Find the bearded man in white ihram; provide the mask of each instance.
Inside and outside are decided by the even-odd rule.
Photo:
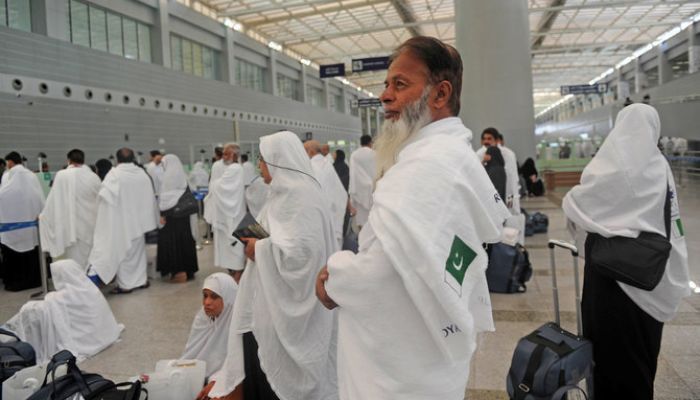
[[[382,98],[387,120],[376,143],[378,178],[368,222],[360,232],[358,255],[345,251],[333,254],[317,279],[317,295],[326,308],[338,307],[338,386],[341,399],[460,400],[464,398],[471,357],[475,350],[477,332],[494,329],[486,278],[487,256],[482,246],[483,242],[497,242],[505,219],[509,213],[470,146],[472,135],[458,117],[462,70],[461,58],[456,50],[434,38],[415,37],[402,44],[392,55]]]

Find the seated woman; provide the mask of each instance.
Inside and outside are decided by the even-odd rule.
[[[238,286],[232,277],[225,273],[214,273],[205,279],[203,287],[203,307],[198,312],[194,319],[188,341],[181,359],[194,359],[206,361],[206,376],[208,377],[221,368],[227,355],[226,350],[228,346],[229,328]]]
[[[3,326],[34,347],[38,364],[46,362],[57,352],[64,349],[71,351],[79,361],[95,355],[116,341],[124,327],[117,323],[105,298],[92,281],[85,275],[84,268],[71,259],[53,262],[50,267],[55,291],[47,294],[44,300],[28,302]]]
[[[528,196],[542,196],[544,193],[544,186],[542,180],[539,178],[535,163],[532,158],[527,158],[520,169],[520,173],[525,181],[527,189]]]

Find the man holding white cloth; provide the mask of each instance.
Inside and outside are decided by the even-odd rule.
[[[103,283],[108,283],[116,277],[117,286],[113,293],[128,293],[137,288],[147,287],[147,265],[144,234],[156,228],[159,217],[152,184],[146,172],[135,164],[135,157],[132,149],[122,148],[116,153],[118,165],[110,170],[103,182],[98,198],[97,216],[93,241],[93,247],[89,257],[91,266],[88,275],[96,282],[95,274]]]
[[[332,164],[328,162],[321,152],[321,144],[315,140],[309,140],[304,143],[304,147],[311,160],[311,165],[314,175],[321,185],[322,190],[328,203],[331,213],[334,226],[334,234],[339,246],[342,246],[343,240],[343,224],[348,202],[348,195],[344,188],[342,183]]]
[[[97,199],[101,184],[99,177],[88,167],[84,165],[84,152],[78,149],[73,149],[67,154],[69,165],[57,173],[40,218],[41,222],[40,236],[43,250],[49,252],[54,259],[61,257],[74,260],[81,267],[86,270],[88,266],[88,259],[92,245],[97,209]]]
[[[509,213],[471,148],[471,133],[458,118],[462,70],[461,58],[455,49],[433,38],[415,37],[402,44],[391,57],[382,100],[387,118],[376,144],[379,176],[368,221],[360,233],[358,255],[345,251],[332,255],[317,282],[317,296],[329,309],[338,306],[338,384],[340,399],[462,400],[464,395],[478,331],[493,330],[490,301],[485,275],[488,260],[482,244],[499,240],[503,222]]]

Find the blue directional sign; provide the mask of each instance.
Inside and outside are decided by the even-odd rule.
[[[319,70],[320,74],[320,78],[327,78],[339,76],[345,76],[345,63],[338,63],[340,64],[321,65]]]
[[[561,86],[560,89],[561,95],[565,95],[596,94],[605,93],[607,90],[607,84],[601,83],[591,85],[587,84],[573,85]]]
[[[358,99],[357,102],[357,106],[361,108],[370,107],[381,107],[382,105],[381,100],[378,98],[366,98],[362,99]]]
[[[352,59],[352,72],[361,72],[368,71],[383,70],[388,68],[389,60],[389,56],[379,57],[357,59]]]

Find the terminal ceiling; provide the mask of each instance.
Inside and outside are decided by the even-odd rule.
[[[412,36],[425,35],[437,37],[451,44],[455,44],[454,9],[454,0],[187,0],[183,0],[196,8],[199,2],[221,19],[228,18],[242,25],[242,30],[279,44],[316,64],[345,63],[348,70],[351,59],[387,55],[399,44]],[[559,89],[561,85],[586,83],[632,54],[634,50],[654,41],[658,36],[700,12],[700,0],[528,0],[530,29],[535,113],[560,99]],[[384,71],[348,75],[346,79],[378,96],[383,87]]]

